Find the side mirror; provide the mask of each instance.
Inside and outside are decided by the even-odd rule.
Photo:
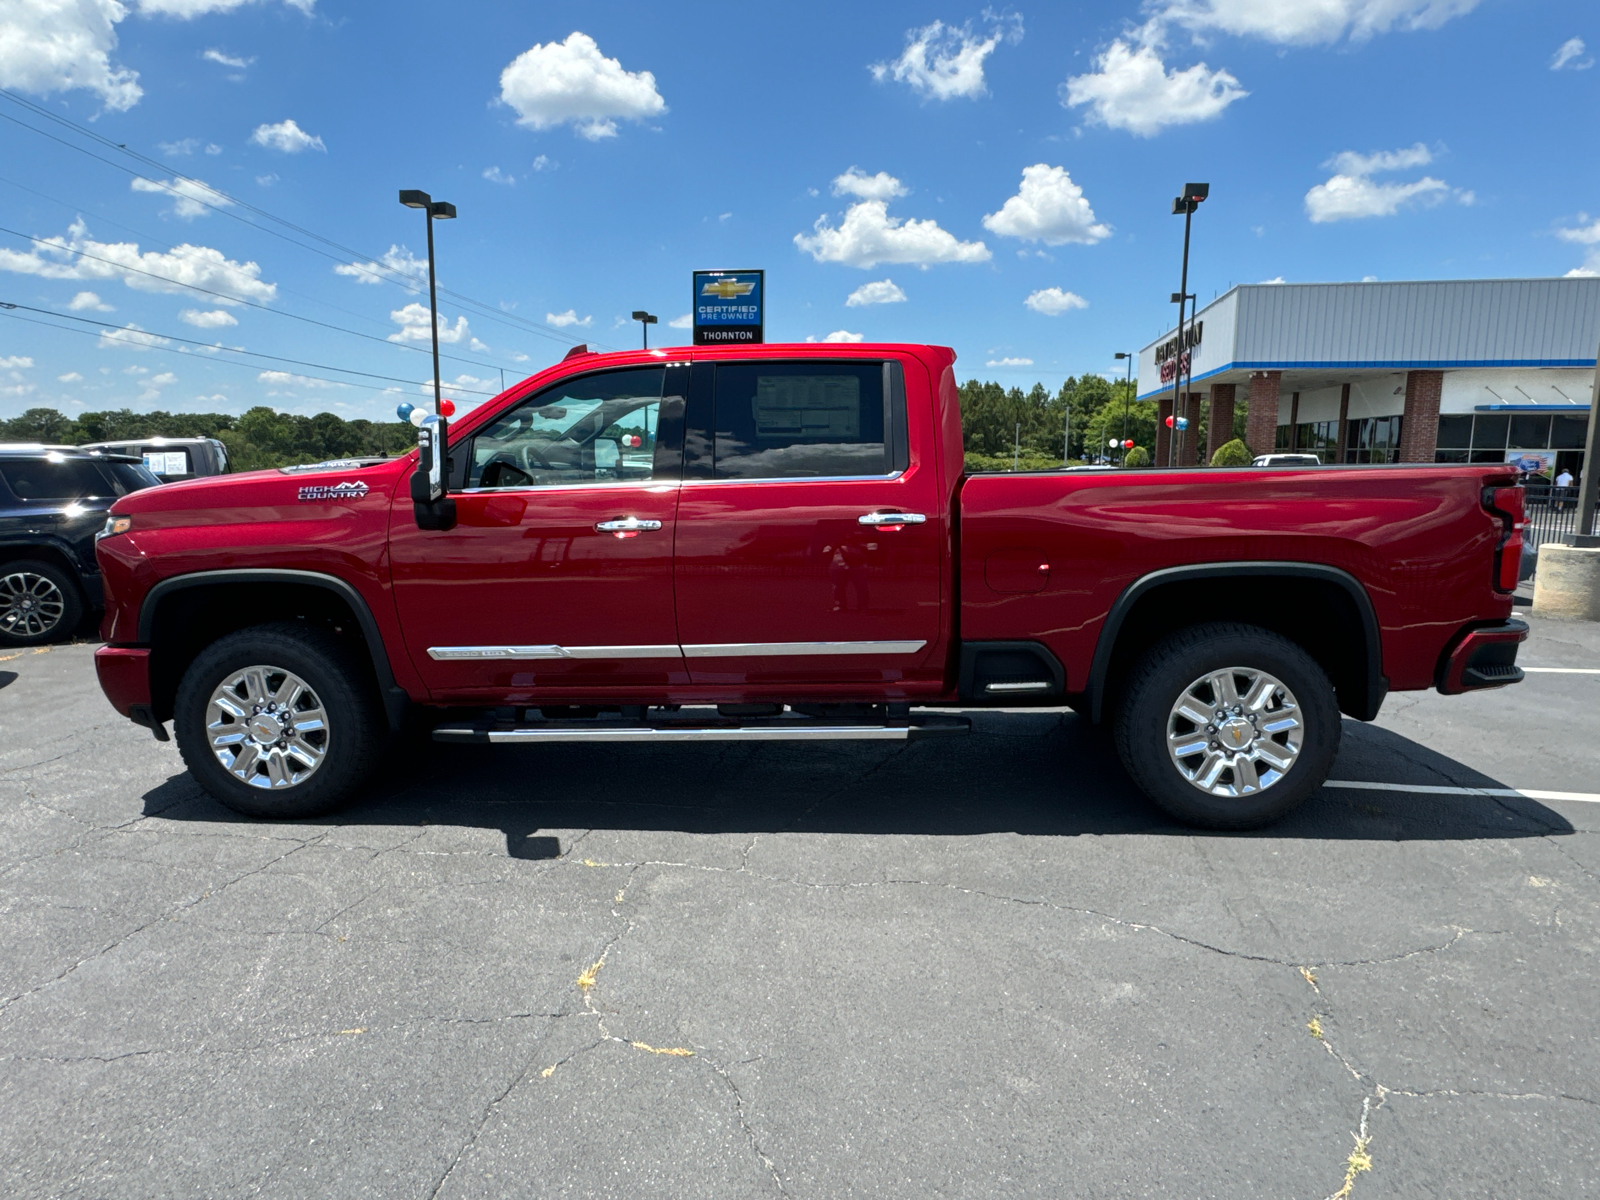
[[[429,415],[419,427],[419,463],[410,481],[415,521],[419,529],[431,531],[447,531],[456,525],[456,503],[446,495],[446,476],[447,420]]]

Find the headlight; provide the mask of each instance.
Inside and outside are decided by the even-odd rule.
[[[131,529],[132,519],[128,516],[113,516],[108,517],[105,525],[99,536],[103,538],[124,533]]]

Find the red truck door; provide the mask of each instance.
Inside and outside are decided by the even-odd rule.
[[[773,693],[799,685],[814,693],[851,694],[931,693],[941,686],[944,647],[940,644],[944,512],[932,463],[911,464],[902,366],[881,359],[701,362],[694,366],[676,541],[676,590],[679,635],[694,684],[747,685]]]
[[[543,695],[595,688],[597,697],[632,688],[648,690],[687,680],[676,637],[672,589],[672,555],[687,367],[646,366],[609,370],[568,378],[515,405],[464,442],[451,445],[452,460],[466,462],[462,489],[454,493],[458,525],[446,532],[417,530],[407,495],[397,498],[391,523],[392,577],[399,614],[413,663],[438,698],[534,703]]]

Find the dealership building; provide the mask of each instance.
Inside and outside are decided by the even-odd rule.
[[[1600,277],[1543,279],[1240,285],[1199,310],[1182,339],[1174,329],[1141,350],[1138,366],[1138,398],[1159,400],[1157,463],[1166,463],[1176,375],[1182,373],[1178,415],[1188,417],[1190,432],[1178,444],[1184,466],[1206,461],[1232,434],[1236,406],[1247,407],[1245,443],[1258,455],[1275,449],[1314,453],[1325,463],[1518,461],[1551,477],[1563,467],[1580,475],[1600,336]],[[1198,446],[1194,436],[1202,410],[1208,414],[1207,446]]]

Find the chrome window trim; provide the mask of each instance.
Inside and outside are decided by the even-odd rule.
[[[455,489],[449,494],[456,495],[522,493],[548,493],[552,491],[593,490],[613,490],[625,488],[673,490],[680,486],[681,480],[608,481],[488,488],[467,488]]]
[[[906,473],[901,469],[887,474],[874,475],[817,477],[811,476],[762,477],[751,478],[731,477],[708,479],[687,479],[682,481],[683,486],[694,486],[743,484],[793,483],[887,482],[896,481]]]
[[[885,654],[896,655],[914,654],[926,646],[926,640],[900,640],[896,641],[786,642],[687,644],[681,647],[686,658],[837,656]]]
[[[682,649],[676,644],[664,645],[606,646],[582,646],[566,647],[558,645],[444,646],[428,647],[428,656],[437,661],[481,660],[598,660],[680,658]]]

